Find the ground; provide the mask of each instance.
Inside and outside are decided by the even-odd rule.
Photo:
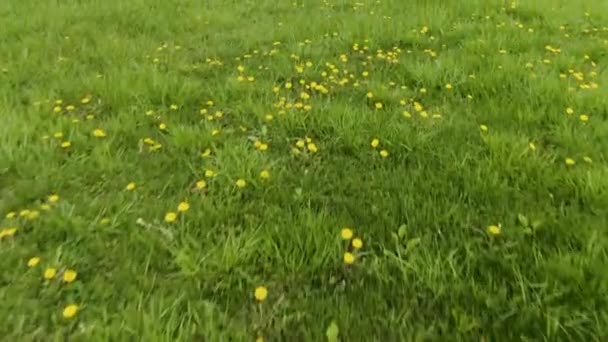
[[[338,0],[206,0],[14,1],[0,1],[0,315],[0,336],[7,341],[50,340],[278,341],[523,340],[599,341],[608,339],[608,71],[608,2],[601,0],[468,1]]]

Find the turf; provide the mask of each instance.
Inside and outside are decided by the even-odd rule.
[[[7,341],[53,340],[240,341],[334,341],[461,340],[484,341],[598,341],[608,339],[608,96],[608,2],[600,0],[469,1],[338,0],[276,1],[195,0],[15,1],[0,1],[0,336]]]

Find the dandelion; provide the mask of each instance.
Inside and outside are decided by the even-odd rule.
[[[298,139],[296,143],[296,146],[299,148],[304,148],[305,146],[305,141],[301,139]]]
[[[262,286],[257,286],[254,292],[254,296],[257,301],[262,302],[266,299],[268,295],[268,291],[266,287]]]
[[[177,110],[178,108],[179,107],[175,104],[172,104],[170,107],[171,110]]]
[[[410,112],[406,111],[405,111],[401,114],[406,118],[411,118],[412,116]]]
[[[381,150],[380,152],[380,156],[383,158],[387,158],[389,156],[389,152],[386,150]]]
[[[62,142],[61,142],[60,146],[65,149],[66,148],[72,147],[70,146],[72,145],[70,141],[64,141]]]
[[[27,263],[27,266],[31,268],[37,266],[40,262],[41,261],[40,257],[33,257],[29,259]]]
[[[348,252],[345,252],[343,256],[343,259],[344,263],[349,265],[354,263],[355,259],[355,257],[352,253]]]
[[[568,107],[567,109],[566,107],[566,113],[570,115],[571,115],[575,112],[574,111],[572,108]]]
[[[371,141],[370,145],[374,148],[377,148],[379,145],[379,139],[375,138]]]
[[[341,238],[344,240],[350,240],[353,236],[354,235],[352,229],[348,228],[343,228],[341,231]]]
[[[579,119],[583,122],[587,122],[589,120],[589,116],[585,114],[581,114],[579,117]]]
[[[55,106],[53,109],[54,112],[57,113],[61,112],[62,111],[62,107],[60,106]]]
[[[196,188],[197,190],[201,190],[205,188],[206,188],[207,185],[206,181],[202,180],[200,180],[196,182]]]
[[[236,186],[241,189],[246,187],[247,184],[245,180],[243,179],[238,179],[235,183]]]
[[[63,137],[63,133],[61,132],[57,132],[53,134],[54,138],[58,138],[58,139]]]
[[[575,160],[571,158],[566,158],[565,160],[565,164],[568,166],[572,166],[575,165]]]
[[[74,304],[70,304],[65,307],[62,314],[64,318],[69,319],[73,318],[78,312],[79,308],[78,305]]]
[[[167,214],[166,212],[165,219],[164,217],[165,222],[170,223],[174,222],[177,218],[177,214],[174,212],[168,212]]]
[[[203,157],[209,157],[211,154],[211,150],[212,149],[209,148],[205,149],[201,155]]]
[[[106,137],[106,132],[102,129],[96,129],[93,131],[93,135],[98,138],[101,138]]]
[[[486,228],[487,232],[491,235],[496,236],[501,234],[501,226],[499,225],[491,225]]]
[[[318,150],[317,146],[315,145],[317,144],[315,144],[311,142],[312,143],[308,143],[307,147],[308,151],[312,153],[316,153]]]
[[[362,248],[363,244],[362,240],[360,238],[356,238],[352,240],[352,244],[353,248],[357,249],[357,250]]]
[[[370,99],[374,97],[374,94],[372,92],[368,92],[366,95],[366,97]]]
[[[85,97],[81,99],[81,103],[84,104],[88,104],[91,100],[91,98],[89,97]]]
[[[48,195],[47,201],[50,203],[55,203],[59,201],[59,196],[57,194],[53,194],[49,196]]]
[[[445,88],[448,89],[453,89],[453,86],[452,85],[448,83],[448,84],[445,85]]]
[[[4,238],[5,237],[10,237],[14,235],[16,233],[17,229],[18,228],[7,228],[0,230],[0,240]]]
[[[216,172],[215,172],[211,170],[208,169],[204,171],[206,172],[204,173],[205,177],[209,178],[214,177],[216,176]]]
[[[38,210],[31,210],[27,216],[26,215],[26,219],[31,220],[37,219],[39,217],[40,213]]]
[[[260,178],[265,180],[270,178],[270,172],[268,170],[264,170],[260,172]]]
[[[5,219],[12,219],[16,217],[16,212],[11,212],[7,213],[5,217],[7,218]]]
[[[125,188],[125,190],[130,191],[131,191],[135,190],[136,186],[136,183],[132,182],[130,182],[130,184],[129,182]]]
[[[586,163],[590,163],[589,164],[593,162],[591,158],[587,156],[584,156],[583,159]]]
[[[158,127],[159,127],[159,129],[163,131],[167,130],[167,125],[164,123],[160,123]]]
[[[530,150],[535,151],[536,149],[536,147],[534,143],[532,142],[531,141],[528,145],[530,149]]]
[[[179,202],[178,209],[177,207],[178,212],[185,212],[189,210],[190,206],[188,202],[184,201],[180,203]]]
[[[69,269],[68,269],[64,271],[63,276],[63,282],[67,283],[71,283],[75,280],[77,276],[77,272],[73,270]]]
[[[68,105],[67,107],[66,105],[66,110],[69,111],[73,111],[75,108],[75,106],[73,105]]]
[[[375,104],[375,108],[378,109],[378,110],[383,108],[383,104],[380,102],[376,102]]]
[[[44,271],[43,275],[44,279],[49,280],[53,279],[56,276],[57,272],[56,268],[48,268]]]

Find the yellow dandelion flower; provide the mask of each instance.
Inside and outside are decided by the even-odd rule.
[[[586,156],[584,156],[583,159],[586,163],[593,163],[592,159],[590,157]]]
[[[130,184],[129,182],[125,188],[125,190],[130,191],[131,191],[135,190],[136,186],[136,183],[132,182],[130,182]]]
[[[91,98],[89,97],[85,97],[81,99],[81,103],[84,104],[88,104],[91,100]]]
[[[453,86],[452,85],[448,83],[448,84],[445,85],[445,88],[448,89],[453,89]]]
[[[180,203],[179,202],[178,209],[177,207],[178,212],[185,212],[189,210],[190,206],[188,202],[184,201]]]
[[[352,238],[354,234],[352,230],[353,229],[347,228],[343,228],[341,231],[341,238],[344,240],[348,240],[352,239]]]
[[[66,105],[66,110],[69,111],[73,111],[75,108],[75,106],[73,105],[68,105],[67,107]]]
[[[345,252],[343,256],[343,259],[344,263],[349,265],[354,263],[355,259],[355,257],[352,253],[348,252]]]
[[[172,104],[170,107],[171,110],[177,110],[178,108],[179,107],[175,104]]]
[[[406,118],[410,118],[412,117],[411,113],[407,111],[403,111],[402,115]]]
[[[12,219],[16,217],[17,213],[15,212],[10,212],[8,213],[7,213],[5,217],[7,218],[5,219]]]
[[[48,211],[52,208],[51,207],[50,205],[45,203],[46,204],[41,204],[40,207],[41,210]]]
[[[71,319],[72,318],[77,314],[79,309],[78,305],[74,304],[70,304],[65,307],[62,313],[63,317],[67,319]]]
[[[318,150],[317,146],[315,145],[317,144],[315,144],[311,142],[312,143],[308,143],[307,147],[308,151],[312,153],[316,153]]]
[[[305,146],[305,141],[301,139],[298,139],[296,143],[296,146],[299,148],[304,148]]]
[[[207,184],[206,181],[202,180],[200,180],[196,182],[196,187],[198,190],[202,190],[202,189],[206,188]]]
[[[204,173],[205,177],[209,178],[214,177],[216,176],[216,172],[215,172],[211,170],[207,169]]]
[[[7,228],[0,230],[0,240],[4,238],[5,237],[10,237],[14,235],[16,233],[17,229],[18,228]]]
[[[268,150],[268,144],[264,143],[261,143],[259,147],[260,152],[261,151],[265,151]]]
[[[67,283],[71,283],[75,280],[77,276],[77,272],[73,270],[69,269],[68,269],[64,271],[63,276],[63,282]]]
[[[566,113],[570,115],[572,115],[574,112],[573,108],[568,107],[567,109],[566,107]]]
[[[62,107],[60,106],[55,106],[53,109],[54,112],[57,113],[61,112],[62,111]]]
[[[377,148],[378,147],[380,142],[379,139],[375,138],[371,141],[370,145],[374,148]]]
[[[40,262],[41,261],[40,257],[33,257],[29,259],[27,263],[27,266],[31,268],[37,266]]]
[[[368,92],[366,95],[366,97],[370,99],[374,97],[374,94],[372,92]]]
[[[383,104],[380,102],[376,102],[375,104],[375,108],[377,109],[381,109],[383,108]]]
[[[54,278],[56,276],[57,272],[56,268],[47,268],[44,272],[43,276],[45,280],[50,280]]]
[[[569,166],[571,166],[575,165],[575,160],[571,158],[566,158],[565,160],[565,164]]]
[[[59,201],[59,196],[57,194],[53,194],[48,196],[47,201],[50,203],[55,203]]]
[[[483,124],[479,126],[480,130],[483,132],[487,132],[488,130],[488,126],[487,126]]]
[[[70,141],[64,141],[62,142],[61,142],[60,146],[65,149],[66,148],[72,147],[70,146],[72,145]]]
[[[489,234],[494,236],[502,234],[501,233],[501,226],[499,225],[491,225],[486,228],[486,229]]]
[[[585,114],[581,114],[579,117],[579,119],[583,122],[587,122],[589,120],[589,116]]]
[[[211,154],[211,150],[212,149],[209,148],[205,149],[201,155],[203,157],[209,157]]]
[[[264,170],[260,172],[260,178],[263,179],[269,179],[270,177],[270,172],[268,170]]]
[[[93,131],[93,135],[98,138],[101,138],[106,137],[106,132],[102,129],[96,129]]]
[[[530,149],[530,150],[535,151],[536,149],[536,147],[534,143],[532,142],[531,141],[528,145]]]
[[[235,184],[238,188],[242,188],[241,189],[246,187],[247,183],[244,179],[238,179],[235,183]]]
[[[257,301],[262,302],[266,299],[268,295],[268,291],[266,287],[262,286],[257,286],[254,292],[254,296]]]
[[[363,243],[361,239],[360,238],[356,238],[352,240],[352,244],[353,248],[357,249],[357,250],[362,248],[363,247]]]
[[[58,138],[58,139],[63,137],[63,133],[61,132],[57,132],[53,134],[54,138]]]
[[[160,123],[158,127],[159,127],[159,129],[163,131],[167,130],[167,125],[164,123]]]
[[[40,212],[37,210],[31,210],[27,216],[26,215],[26,219],[31,220],[37,219],[40,215]]]
[[[212,132],[212,136],[216,136],[220,134],[220,130],[218,129],[214,129]]]
[[[170,223],[174,222],[177,218],[177,214],[174,212],[168,212],[167,214],[166,212],[165,219],[164,217],[165,222]]]
[[[380,152],[380,156],[383,158],[387,158],[389,156],[389,152],[386,150],[381,150]]]

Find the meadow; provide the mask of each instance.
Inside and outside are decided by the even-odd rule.
[[[172,0],[3,0],[0,7],[0,341],[32,341],[607,341],[608,333],[608,1],[387,0]]]

